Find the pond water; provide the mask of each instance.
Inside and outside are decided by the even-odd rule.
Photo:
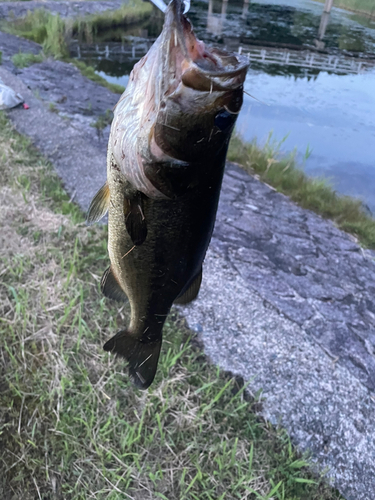
[[[198,36],[205,41],[250,55],[250,65],[244,89],[256,99],[245,94],[243,108],[238,120],[237,130],[247,140],[257,139],[262,145],[272,132],[272,140],[282,143],[281,150],[287,152],[295,150],[307,174],[327,177],[339,192],[361,198],[375,215],[375,21],[334,7],[329,15],[323,14],[323,4],[310,0],[258,0],[249,2],[209,0],[209,2],[193,1],[188,15]],[[129,74],[135,62],[145,54],[162,28],[163,16],[156,11],[152,21],[130,29],[101,34],[93,44],[75,43],[72,47],[72,54],[90,63],[109,81],[126,85]]]

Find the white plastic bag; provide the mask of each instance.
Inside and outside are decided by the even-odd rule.
[[[4,84],[0,77],[0,110],[3,110],[7,109],[12,108],[19,105],[24,102],[24,100],[21,95],[17,93],[12,89]]]

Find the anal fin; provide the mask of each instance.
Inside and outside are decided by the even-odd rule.
[[[106,182],[93,198],[89,207],[86,222],[88,226],[96,222],[97,222],[105,216],[108,210],[110,199],[110,193],[108,183]]]
[[[196,277],[195,277],[193,281],[187,289],[183,289],[179,296],[175,299],[174,304],[184,305],[189,303],[195,299],[198,295],[200,288],[202,280],[202,268]]]
[[[109,351],[123,357],[128,361],[129,367],[129,373],[132,378],[135,385],[141,389],[147,389],[153,381],[156,373],[161,346],[163,338],[153,341],[144,342],[130,333],[126,330],[122,330],[109,340],[103,347],[104,351]]]
[[[100,285],[102,293],[107,297],[115,300],[121,302],[128,302],[128,297],[122,289],[113,273],[111,267],[108,267],[104,273],[101,279]]]
[[[139,194],[133,198],[125,200],[124,212],[126,217],[125,222],[127,231],[133,242],[137,246],[141,245],[145,240],[147,236],[147,226],[142,206],[142,197],[141,193],[137,193]]]

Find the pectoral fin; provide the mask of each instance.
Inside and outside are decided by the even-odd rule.
[[[145,240],[147,236],[147,226],[143,211],[142,204],[142,197],[141,193],[137,193],[139,194],[133,198],[125,200],[124,212],[126,217],[125,222],[127,231],[133,242],[137,246],[141,245]]]
[[[100,285],[102,293],[107,297],[120,302],[127,302],[128,299],[125,293],[122,289],[112,271],[110,266],[104,273],[101,280]]]
[[[187,290],[184,289],[180,295],[176,298],[174,302],[175,304],[184,305],[189,303],[195,299],[198,295],[200,288],[202,280],[202,268],[189,287],[188,286]]]
[[[90,225],[97,222],[105,216],[108,210],[110,199],[110,193],[107,181],[102,187],[96,194],[92,200],[89,208],[86,221],[87,225]]]
[[[104,351],[109,351],[125,358],[129,364],[129,373],[137,387],[141,389],[147,389],[151,384],[154,379],[156,373],[161,346],[162,338],[151,342],[143,342],[138,338],[133,335],[126,330],[122,330],[109,340],[103,347]]]

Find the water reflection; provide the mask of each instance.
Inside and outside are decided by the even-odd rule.
[[[223,0],[222,3],[221,12],[220,16],[214,14],[213,12],[214,4],[214,0],[209,0],[208,12],[207,19],[207,32],[212,34],[218,36],[222,34],[228,4],[228,0]]]
[[[338,75],[321,72],[314,79],[289,77],[284,75],[274,76],[258,71],[250,70],[245,83],[245,90],[256,97],[257,101],[245,94],[243,108],[237,122],[238,129],[247,141],[256,137],[262,145],[271,131],[274,141],[279,142],[287,135],[282,147],[282,151],[291,151],[296,147],[298,154],[298,160],[302,163],[307,146],[313,152],[304,165],[306,172],[315,175],[323,175],[332,179],[334,187],[340,192],[363,198],[375,215],[375,111],[375,71],[357,75]]]
[[[247,13],[249,8],[250,0],[244,0],[242,12],[241,18],[246,19]]]
[[[221,12],[220,15],[214,14],[214,0],[209,0],[208,8],[207,21],[207,33],[210,33],[217,37],[218,37],[223,33],[223,29],[226,18],[226,14],[228,6],[228,0],[222,0]],[[250,0],[244,0],[242,9],[241,18],[245,20],[249,9]]]

